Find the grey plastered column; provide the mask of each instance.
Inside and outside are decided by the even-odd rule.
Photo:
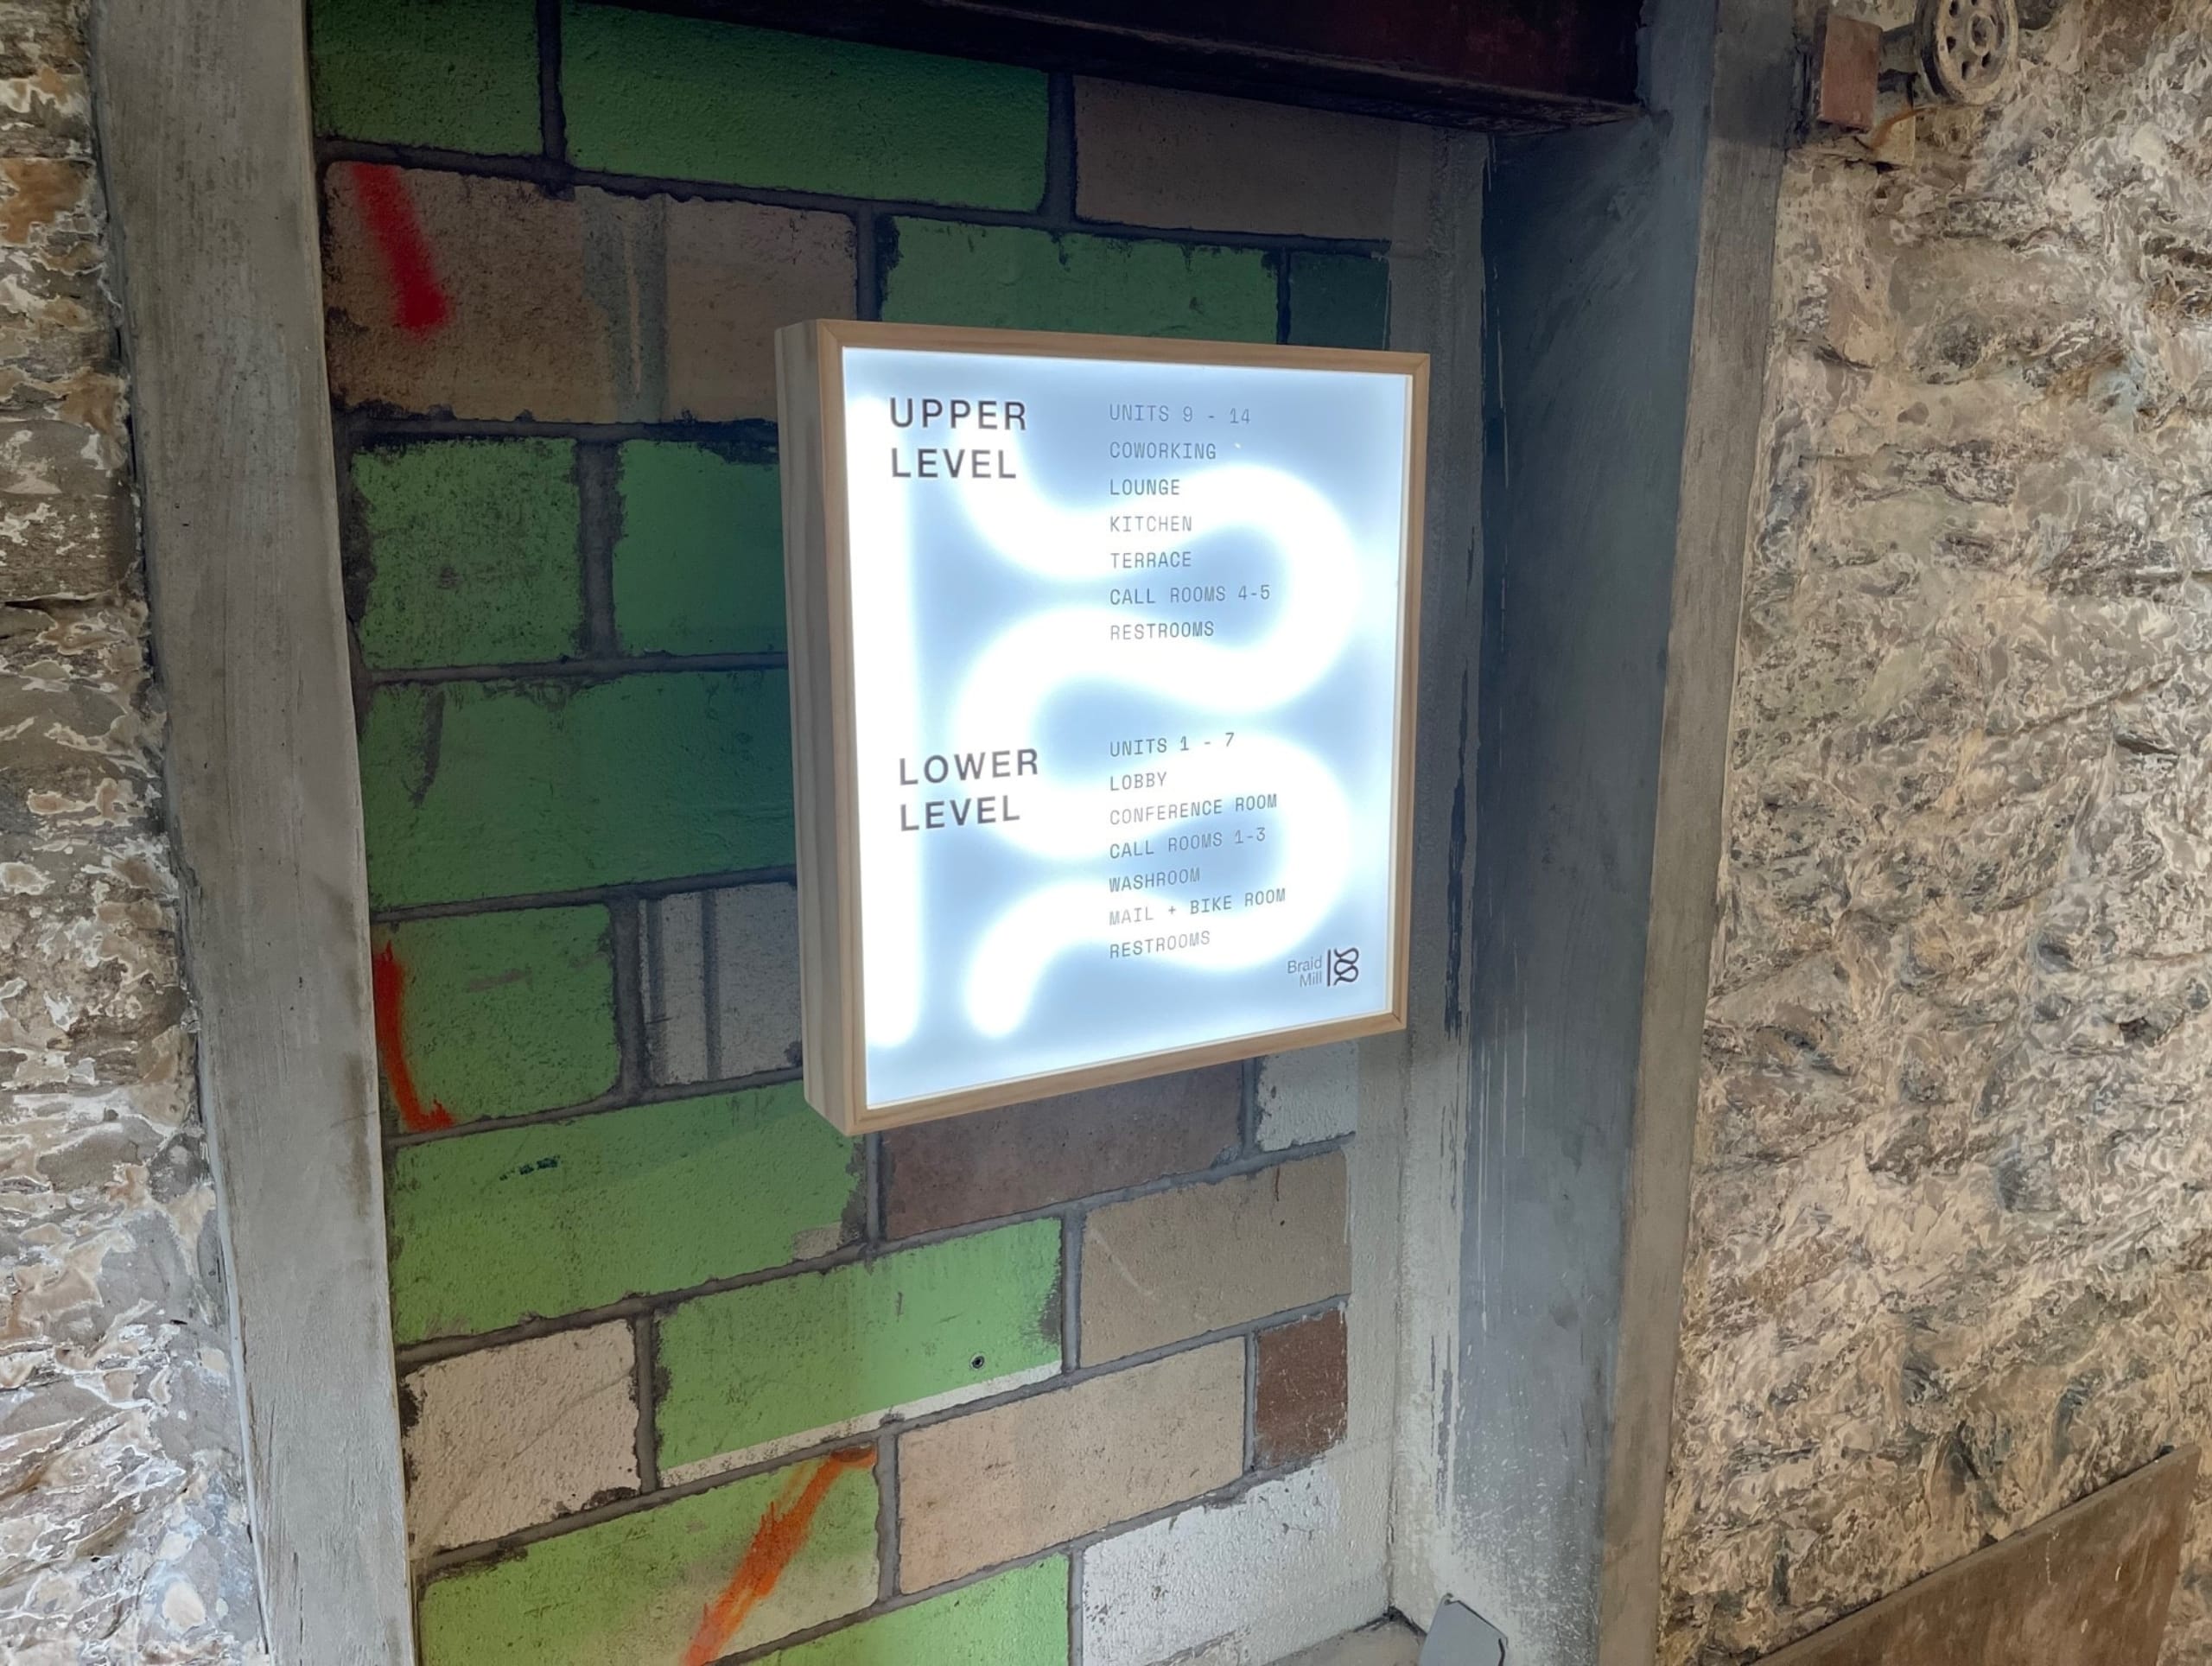
[[[1447,1407],[1449,1517],[1440,1582],[1501,1628],[1519,1666],[1643,1666],[1651,1657],[1701,1020],[1713,913],[1733,650],[1769,320],[1775,208],[1795,67],[1791,8],[1770,0],[1658,0],[1644,33],[1645,117],[1611,127],[1498,143],[1484,213],[1490,327],[1483,616],[1468,980],[1473,1105],[1465,1155],[1456,1383]]]
[[[186,958],[201,1020],[200,1084],[221,1202],[254,1532],[271,1649],[280,1666],[386,1666],[412,1659],[384,1243],[359,800],[338,559],[337,513],[323,354],[302,11],[297,0],[207,0],[183,11],[164,0],[101,0],[94,22],[95,99],[119,257],[158,668],[170,710],[168,774],[184,873]]]

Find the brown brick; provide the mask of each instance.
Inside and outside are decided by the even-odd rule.
[[[1081,1264],[1079,1348],[1083,1363],[1096,1363],[1329,1299],[1349,1290],[1350,1266],[1345,1232],[1344,1163],[1339,1152],[1222,1181],[1191,1186],[1098,1209],[1085,1221]]]
[[[854,225],[842,216],[791,211],[743,203],[672,203],[667,225],[668,416],[715,421],[777,415],[772,333],[785,324],[819,317],[849,318],[855,308]]]
[[[1079,215],[1085,219],[1135,225],[1381,239],[1391,234],[1401,130],[1388,121],[1242,99],[1079,78],[1075,85]]]
[[[343,405],[378,404],[471,417],[607,421],[635,413],[618,394],[612,332],[588,296],[585,277],[585,222],[594,223],[598,251],[611,256],[622,246],[621,228],[637,219],[641,205],[580,190],[572,201],[556,200],[527,182],[340,162],[325,172],[327,345],[334,396]],[[415,287],[427,309],[411,327],[399,321],[402,293],[387,252],[364,219],[365,191],[404,207],[419,232],[422,264]]]
[[[849,315],[854,294],[852,226],[845,218],[739,203],[629,198],[585,188],[559,200],[526,182],[345,162],[326,173],[327,343],[333,391],[339,402],[481,418],[608,421],[773,415],[772,328],[801,317]],[[413,227],[395,243],[394,216]]]
[[[887,1228],[894,1237],[1013,1214],[1171,1175],[1201,1171],[1235,1149],[1240,1131],[1242,1067],[1231,1065],[1082,1092],[900,1130],[885,1136]]]
[[[633,1339],[628,1325],[614,1322],[435,1362],[409,1374],[402,1385],[410,1548],[416,1555],[492,1539],[567,1514],[607,1495],[632,1491],[639,1485]]]
[[[1257,1361],[1255,1410],[1255,1459],[1262,1467],[1301,1463],[1320,1455],[1343,1439],[1346,1431],[1348,1382],[1345,1313],[1340,1307],[1307,1319],[1262,1332],[1256,1339]]]
[[[900,1589],[916,1591],[1199,1495],[1235,1478],[1242,1472],[1244,1377],[1243,1344],[1230,1340],[917,1431],[904,1437],[899,1453]]]

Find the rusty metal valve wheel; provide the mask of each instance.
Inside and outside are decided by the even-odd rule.
[[[1932,88],[1947,100],[1969,105],[1985,105],[1996,98],[2007,82],[2018,52],[2020,28],[2015,0],[1922,0],[1917,23],[1923,68]]]

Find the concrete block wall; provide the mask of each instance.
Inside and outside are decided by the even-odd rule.
[[[800,1099],[791,792],[770,333],[817,315],[1382,347],[1400,130],[1384,124],[1131,88],[597,5],[515,0],[318,0],[309,8],[324,198],[329,368],[338,412],[385,1112],[391,1268],[426,1666],[607,1662],[1147,1663],[1230,1639],[1252,1606],[1342,1574],[1312,1565],[1347,1422],[1347,1158],[1357,1090],[1349,1048],[1198,1072],[849,1141]]]

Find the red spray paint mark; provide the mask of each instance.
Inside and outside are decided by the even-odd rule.
[[[827,1494],[844,1472],[872,1469],[877,1459],[874,1448],[863,1447],[833,1453],[821,1460],[810,1475],[796,1470],[766,1511],[752,1541],[727,1587],[705,1612],[699,1628],[681,1658],[681,1666],[706,1666],[728,1650],[728,1642],[752,1612],[770,1595],[809,1536],[814,1515]]]
[[[356,162],[348,165],[366,225],[378,246],[393,295],[395,323],[402,329],[416,336],[432,334],[449,321],[451,302],[437,280],[430,248],[400,169],[395,166]]]
[[[372,957],[372,993],[375,1034],[381,1061],[404,1128],[415,1132],[453,1127],[454,1120],[442,1103],[434,1102],[426,1112],[413,1079],[405,1049],[403,1008],[405,974],[392,944],[386,943]]]

